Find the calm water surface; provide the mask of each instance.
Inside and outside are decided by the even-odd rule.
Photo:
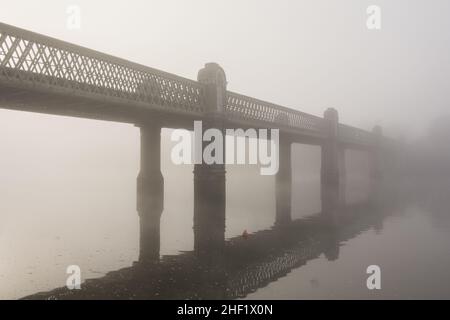
[[[135,186],[138,169],[138,131],[134,127],[98,122],[67,120],[63,126],[53,117],[43,117],[38,125],[25,130],[3,124],[0,143],[6,148],[0,163],[1,170],[0,233],[0,299],[14,299],[64,286],[67,266],[75,264],[81,267],[83,279],[99,278],[111,271],[131,266],[138,256],[138,219],[135,207]],[[448,197],[442,196],[434,199],[416,197],[405,201],[394,208],[383,209],[381,221],[355,231],[352,237],[338,243],[338,250],[333,259],[322,254],[253,290],[244,298],[257,299],[435,298],[450,298],[450,281],[448,275],[450,264],[450,205],[445,204]],[[272,227],[274,219],[274,178],[258,176],[258,167],[247,168],[229,167],[227,179],[227,238],[239,237],[245,229],[251,234]],[[169,161],[170,145],[167,131],[163,136],[163,172],[165,176],[166,199],[161,228],[161,254],[174,255],[194,249],[192,226],[193,212],[192,167],[172,167]],[[319,176],[320,166],[320,151],[317,147],[295,146],[293,155],[294,177],[293,219],[304,218],[320,212]],[[368,195],[366,155],[349,151],[347,163],[348,178],[347,191],[347,203],[363,202]],[[368,291],[366,285],[366,267],[373,264],[380,265],[382,274],[382,290]],[[31,115],[15,115],[23,122]],[[100,137],[90,134],[100,130],[106,133]]]

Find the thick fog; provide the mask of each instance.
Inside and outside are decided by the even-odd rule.
[[[372,1],[350,0],[344,3],[336,1],[269,1],[263,0],[235,1],[175,1],[171,0],[149,1],[74,1],[46,0],[35,2],[20,0],[14,2],[1,0],[0,21],[91,48],[159,69],[195,79],[198,71],[206,62],[217,61],[225,70],[231,90],[318,115],[328,107],[338,108],[342,122],[369,129],[377,124],[382,125],[388,133],[410,135],[421,134],[431,119],[446,111],[449,98],[447,87],[449,72],[450,21],[447,17],[450,9],[450,3],[445,0],[428,1],[384,0]],[[369,30],[366,26],[367,16],[366,9],[371,3],[381,7],[381,30]],[[66,28],[68,6],[76,4],[81,8],[81,30],[70,30]]]
[[[379,124],[386,135],[411,144],[404,163],[405,176],[412,171],[426,171],[436,163],[447,171],[450,157],[448,134],[450,94],[448,87],[450,80],[450,2],[446,0],[379,0],[375,1],[355,0],[276,1],[260,0],[150,0],[106,1],[69,0],[12,1],[0,0],[0,21],[195,80],[198,72],[207,62],[217,62],[226,72],[229,90],[319,116],[329,107],[337,108],[342,123],[368,130]],[[0,251],[4,255],[0,262],[0,298],[18,297],[65,284],[65,265],[77,263],[93,277],[131,264],[138,255],[138,217],[136,211],[136,179],[139,169],[139,129],[131,125],[0,109],[0,195]],[[274,197],[274,177],[259,176],[257,167],[243,168],[230,166],[227,178],[227,238],[242,234],[243,230],[262,230],[273,225]],[[193,166],[175,166],[170,161],[170,130],[163,129],[162,168],[165,180],[165,206],[161,223],[161,252],[166,255],[192,249]],[[320,147],[297,145],[293,149],[293,219],[320,211]],[[367,197],[369,167],[367,155],[359,151],[348,151],[346,163],[348,177],[347,202],[356,202]],[[381,7],[381,30],[369,30],[366,25],[368,6],[373,4]],[[72,31],[67,28],[67,7],[76,4],[81,10],[81,29]],[[443,150],[448,154],[447,158],[437,157]],[[427,151],[431,156],[419,157]],[[51,271],[53,279],[45,277]]]

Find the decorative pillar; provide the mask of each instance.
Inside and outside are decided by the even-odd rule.
[[[280,136],[279,157],[279,169],[276,175],[275,181],[276,201],[276,216],[275,225],[279,226],[288,224],[292,220],[291,215],[292,180],[291,147],[291,142],[286,136],[282,135]]]
[[[383,135],[381,126],[375,126],[373,130],[373,136],[374,140],[372,148],[370,152],[370,195],[369,199],[372,204],[376,204],[381,202],[382,197],[382,190],[381,186],[383,178],[383,171],[382,156],[383,152],[382,147],[382,137]]]
[[[346,180],[347,182],[346,175],[347,175],[346,170],[346,151],[345,147],[341,146],[338,151],[339,181],[339,205],[344,206],[346,205]]]
[[[328,108],[324,114],[324,135],[325,137],[321,147],[321,189],[322,213],[333,214],[338,205],[339,199],[339,157],[338,134],[338,123],[339,123],[337,110],[333,108]]]
[[[161,126],[155,123],[140,124],[141,144],[140,171],[137,180],[137,209],[140,219],[140,247],[139,262],[150,262],[159,260],[160,252],[160,220],[164,204],[164,182],[161,170],[161,163],[160,159],[161,153]]]
[[[374,141],[371,153],[371,161],[370,159],[371,167],[371,179],[374,181],[378,181],[382,179],[382,174],[381,153],[382,155],[381,145],[382,135],[383,137],[382,128],[379,126],[375,126],[373,130],[372,129],[374,140]]]
[[[225,141],[223,141],[223,148],[222,152],[223,156],[222,163],[207,164],[201,159],[202,164],[196,164],[194,168],[194,250],[200,254],[208,254],[217,252],[222,250],[225,242],[226,187],[225,152]],[[204,85],[205,91],[206,109],[202,125],[203,131],[210,129],[216,129],[220,131],[225,140],[224,128],[222,114],[223,108],[226,102],[226,77],[222,68],[217,63],[207,63],[204,68],[199,71],[198,77],[198,81]],[[195,146],[195,148],[201,148],[202,157],[205,149],[211,142],[203,142],[201,146]]]

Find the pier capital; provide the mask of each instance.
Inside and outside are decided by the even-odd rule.
[[[223,69],[216,63],[207,63],[198,73],[198,81],[206,86],[206,105],[207,111],[212,112],[222,112],[225,105],[227,101],[226,100],[227,82],[225,73]]]
[[[372,132],[376,135],[378,136],[382,136],[383,135],[383,131],[381,126],[377,125],[373,128]]]
[[[335,139],[338,135],[339,117],[338,112],[336,109],[332,108],[328,108],[324,113],[323,117],[325,121],[325,125],[324,128],[326,136],[332,139]]]
[[[332,121],[338,123],[339,121],[338,111],[334,108],[328,108],[324,113],[324,119],[330,121]]]

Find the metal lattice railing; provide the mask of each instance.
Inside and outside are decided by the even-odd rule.
[[[205,110],[205,94],[204,85],[198,82],[134,63],[82,47],[11,26],[0,23],[0,82],[22,86],[42,89],[70,95],[75,94],[85,97],[94,97],[106,102],[120,102],[126,105],[136,104],[150,108],[155,107],[167,110],[199,114]],[[227,102],[223,110],[227,119],[246,121],[255,126],[277,125],[281,128],[291,128],[305,134],[321,136],[324,124],[323,118],[312,115],[232,92],[227,92]],[[372,133],[340,124],[339,139],[344,142],[367,145],[372,143]]]
[[[236,93],[228,92],[227,102],[225,109],[226,114],[231,118],[238,118],[262,121],[286,126],[309,131],[322,132],[323,124],[323,119],[306,113],[276,105],[271,103],[249,97]]]
[[[197,82],[110,56],[101,53],[0,23],[0,77],[4,79],[37,85],[81,92],[87,94],[116,98],[131,102],[137,102],[162,107],[177,108],[189,111],[202,111],[204,103],[202,86]]]
[[[339,139],[344,142],[359,145],[371,145],[374,141],[374,137],[373,133],[357,128],[342,124],[339,124],[338,133]]]

